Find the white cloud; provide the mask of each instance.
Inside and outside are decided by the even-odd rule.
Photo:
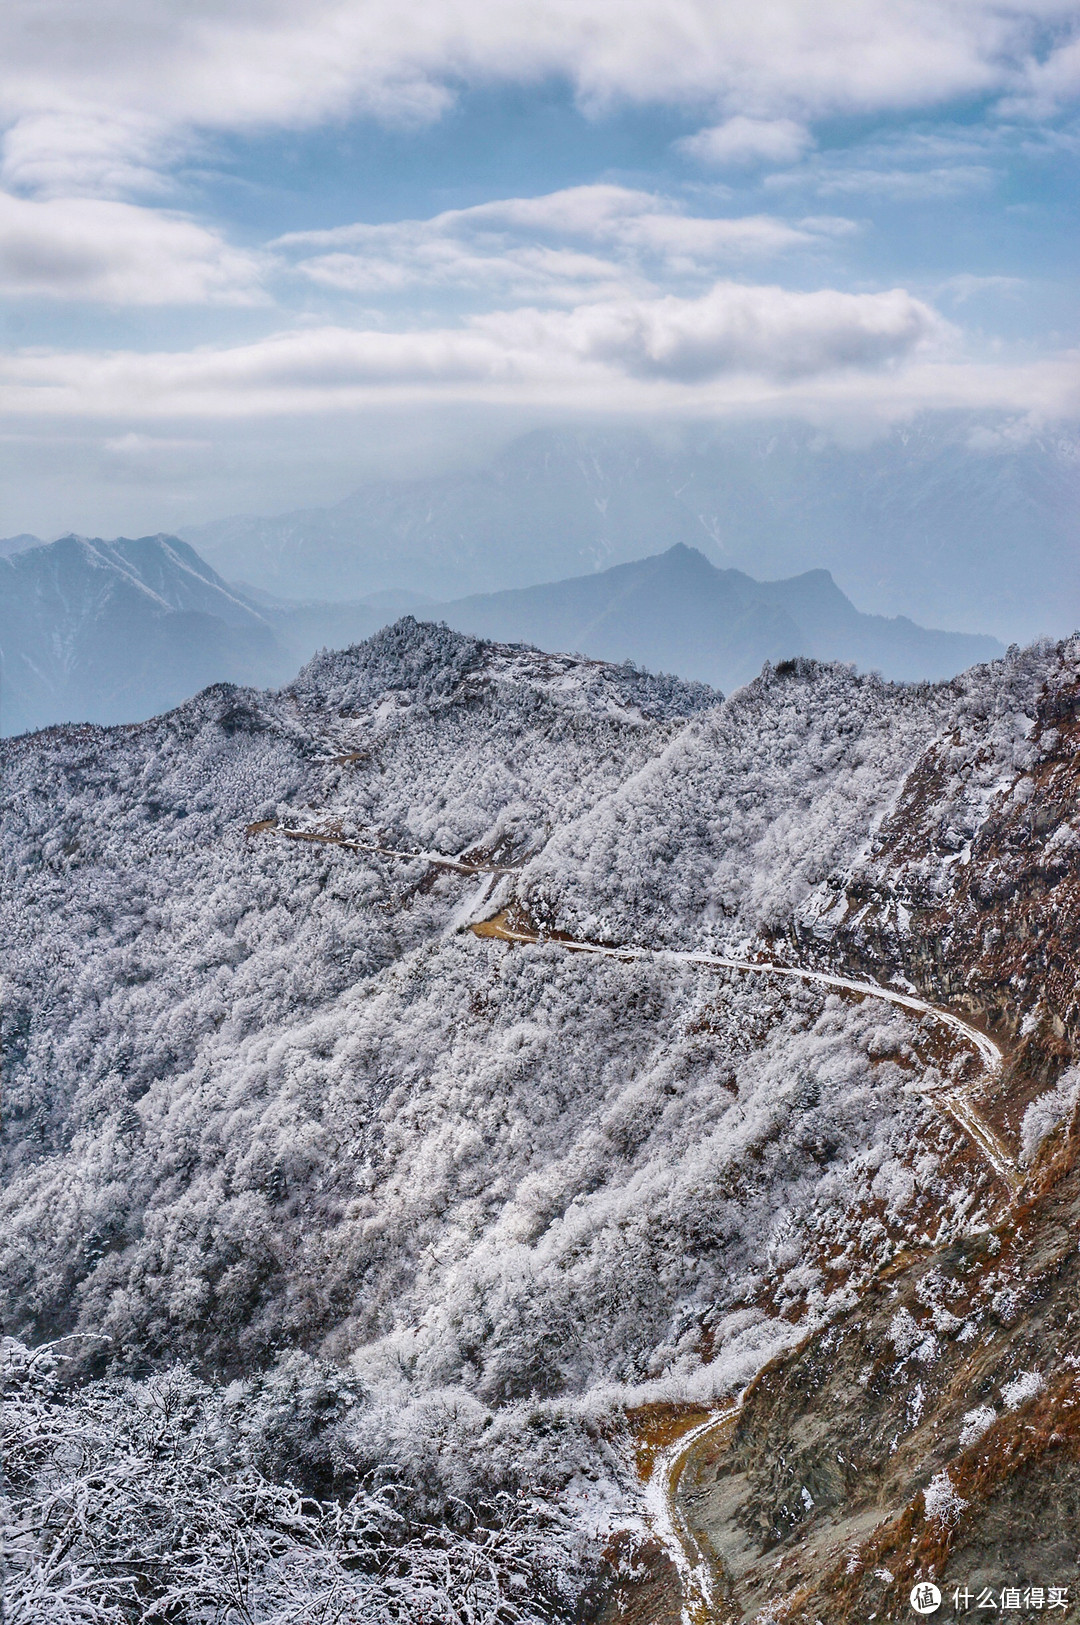
[[[805,217],[797,222],[798,227],[804,231],[818,236],[840,238],[857,234],[861,228],[859,223],[843,216],[822,215]]]
[[[923,303],[899,288],[886,293],[856,295],[830,290],[809,293],[724,282],[699,299],[662,298],[590,305],[569,313],[524,311],[492,314],[476,320],[475,329],[497,336],[511,349],[564,354],[613,367],[632,376],[693,384],[731,373],[747,372],[782,380],[817,375],[841,369],[874,367],[906,357],[945,335],[945,324]]]
[[[472,0],[426,0],[423,6],[402,6],[398,0],[314,0],[302,7],[276,0],[101,0],[90,10],[79,0],[10,0],[0,11],[0,121],[18,126],[12,144],[22,171],[65,189],[87,169],[86,145],[78,130],[97,121],[98,171],[122,170],[128,142],[134,169],[142,168],[147,127],[180,131],[308,126],[363,110],[382,118],[431,119],[451,103],[456,86],[565,77],[587,106],[621,101],[707,107],[718,117],[771,124],[840,112],[929,107],[962,95],[1009,94],[1044,103],[1076,90],[1075,47],[1060,38],[1076,17],[1074,0],[768,0],[750,8],[706,0],[636,0],[630,7],[607,0],[538,0],[526,7]],[[111,119],[119,135],[102,134]]]
[[[800,158],[813,141],[805,126],[790,119],[761,119],[737,115],[719,125],[707,128],[676,143],[677,148],[686,156],[701,163],[718,167],[754,163],[788,164]]]
[[[182,216],[117,201],[85,198],[30,200],[0,192],[0,294],[146,305],[258,302],[259,267],[254,257],[229,247],[218,234]]]
[[[687,214],[678,202],[657,194],[601,184],[573,188],[539,197],[504,199],[419,220],[373,225],[360,223],[329,230],[289,234],[271,246],[286,255],[311,247],[329,251],[299,258],[295,269],[319,284],[358,293],[391,292],[417,286],[451,287],[565,304],[655,291],[658,278],[711,278],[719,265],[754,258],[769,258],[841,234],[851,224],[831,217],[792,224],[773,216],[711,217]]]
[[[465,226],[543,231],[564,235],[609,238],[618,234],[622,223],[662,209],[675,209],[677,205],[650,192],[627,188],[609,183],[597,183],[569,188],[534,197],[496,200],[464,210],[452,212],[437,218]]]
[[[69,195],[116,197],[132,193],[159,193],[168,187],[161,171],[180,151],[175,137],[159,119],[134,113],[57,109],[24,116],[3,135],[0,181],[15,191],[32,192],[40,196]]]
[[[731,218],[704,218],[652,212],[624,222],[613,236],[618,242],[660,254],[666,259],[706,264],[717,259],[775,254],[812,241],[811,233],[770,216],[762,215]]]
[[[1043,59],[1033,58],[1024,64],[1017,90],[1003,99],[1002,111],[1032,117],[1052,115],[1063,105],[1075,100],[1080,93],[1080,30],[1049,52]]]
[[[678,253],[769,252],[808,239],[808,231],[769,216],[711,217],[688,215],[680,201],[655,193],[598,182],[531,198],[510,198],[443,213],[432,218],[377,225],[358,223],[327,230],[287,234],[271,246],[278,248],[356,246],[367,250],[385,245],[413,251],[425,244],[457,240],[486,245],[495,252],[516,236],[554,236],[628,248],[642,247],[663,255],[673,248]]]
[[[987,189],[995,180],[995,172],[989,166],[953,164],[945,166],[904,169],[841,167],[819,173],[814,180],[815,190],[822,196],[862,195],[899,201],[941,199]]]
[[[730,377],[747,376],[781,383],[856,369],[871,369],[912,357],[942,336],[945,326],[928,307],[899,289],[883,294],[791,293],[779,288],[720,282],[703,298],[618,299],[561,311],[524,308],[480,316],[457,328],[392,332],[338,328],[293,330],[242,346],[168,354],[22,353],[7,359],[0,384],[0,410],[122,414],[134,398],[144,413],[213,415],[252,411],[323,410],[401,391],[463,399],[504,398],[522,404],[590,391],[594,401],[617,405],[628,381],[641,386],[636,399],[656,405],[656,388],[675,396]]]
[[[957,304],[986,293],[1014,296],[1027,285],[1024,279],[1007,275],[981,275],[970,273],[958,273],[942,281],[935,292],[951,297]]]
[[[941,199],[988,190],[1008,165],[1018,160],[1037,161],[1080,150],[1077,133],[1069,128],[1041,128],[1000,120],[991,123],[961,124],[947,121],[931,127],[904,128],[845,147],[811,154],[796,167],[766,175],[764,185],[775,193],[796,188],[807,188],[823,196],[868,196],[900,201]]]
[[[296,268],[313,282],[338,290],[355,293],[388,293],[419,286],[468,289],[489,297],[511,294],[518,298],[537,298],[575,303],[586,297],[609,297],[627,289],[628,276],[619,265],[596,256],[539,246],[520,247],[484,254],[452,239],[437,240],[403,233],[381,240],[382,253],[334,253],[301,260]]]

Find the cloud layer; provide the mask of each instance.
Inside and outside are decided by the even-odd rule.
[[[709,0],[539,0],[525,7],[483,0],[313,0],[303,7],[269,0],[9,0],[0,20],[0,292],[27,302],[35,345],[9,355],[0,372],[0,412],[84,421],[137,461],[145,420],[211,438],[223,422],[295,418],[310,455],[351,409],[385,422],[393,402],[415,423],[422,402],[448,422],[510,410],[676,413],[841,402],[851,411],[997,403],[1048,414],[1080,407],[1067,303],[1039,252],[1057,230],[1046,205],[1075,129],[1039,127],[1080,90],[1076,0],[763,0],[753,8]],[[542,106],[556,134],[547,151],[473,160],[485,117],[509,98],[477,96],[446,131],[459,170],[432,161],[435,121],[477,88],[509,87],[516,110]],[[969,350],[927,301],[941,297],[973,323],[995,288],[1032,310],[994,335],[973,327]],[[62,301],[107,307],[80,313],[86,348],[76,349]],[[942,230],[941,198],[968,212],[965,235]],[[329,184],[302,198],[305,162],[326,164]],[[378,176],[344,168],[384,149],[393,159]],[[369,117],[399,128],[391,137],[339,128]],[[998,255],[994,233],[1012,220],[1018,253]],[[1018,279],[1038,261],[1044,285],[1037,301]],[[342,196],[370,218],[338,226]],[[513,126],[516,138],[539,142],[530,113]],[[1021,204],[1006,220],[1006,179]],[[324,131],[295,145],[281,132]],[[332,230],[286,231],[314,219]]]
[[[815,376],[847,368],[871,368],[904,359],[945,336],[945,325],[928,306],[901,290],[864,296],[830,291],[794,293],[777,287],[722,282],[699,299],[666,298],[595,304],[569,313],[524,311],[490,315],[473,323],[474,330],[496,339],[512,354],[528,353],[606,367],[634,377],[683,384],[703,383],[729,374],[749,373],[780,380]]]
[[[297,127],[360,112],[398,121],[437,118],[461,85],[566,78],[587,107],[623,102],[700,106],[726,118],[757,121],[757,152],[782,139],[783,124],[835,113],[927,107],[961,96],[1002,95],[1015,107],[1044,108],[1076,93],[1080,77],[1074,0],[814,0],[764,0],[750,8],[704,0],[637,0],[630,6],[603,0],[536,0],[529,6],[492,5],[489,0],[426,0],[422,8],[385,0],[313,0],[302,8],[277,0],[101,0],[90,10],[72,0],[11,0],[0,12],[0,118],[9,128],[7,164],[21,179],[68,191],[75,184],[121,185],[158,161],[169,131]],[[742,157],[753,144],[751,129],[711,119],[702,145]]]
[[[700,298],[623,299],[589,304],[567,312],[526,308],[477,316],[461,327],[394,332],[332,328],[284,332],[250,345],[172,354],[25,354],[11,357],[0,380],[0,410],[111,413],[136,397],[145,411],[216,413],[318,409],[397,389],[480,398],[500,391],[522,404],[581,388],[610,404],[627,379],[645,386],[638,398],[646,405],[650,386],[677,392],[745,374],[780,383],[901,362],[940,343],[948,330],[929,307],[900,290],[880,294],[794,293],[775,287],[722,282]]]
[[[850,222],[833,219],[794,223],[769,215],[718,217],[692,214],[672,198],[610,184],[575,187],[535,198],[505,199],[420,220],[371,225],[361,223],[325,231],[290,234],[271,246],[284,256],[295,256],[295,268],[314,283],[351,292],[374,294],[422,286],[472,289],[488,297],[502,295],[572,304],[621,292],[648,292],[671,279],[712,279],[719,265],[769,258],[819,243],[849,228]]]
[[[712,282],[719,268],[776,258],[798,249],[818,249],[855,228],[845,218],[825,216],[791,222],[770,214],[719,217],[694,214],[668,196],[599,183],[536,197],[499,200],[422,219],[287,234],[257,254],[232,248],[221,233],[173,211],[99,197],[26,198],[0,191],[0,295],[137,305],[257,303],[268,299],[267,287],[290,273],[319,288],[375,298],[426,289],[464,291],[481,304],[529,301],[567,306]]]
[[[260,269],[256,257],[230,247],[219,234],[179,215],[106,199],[84,198],[29,200],[0,192],[0,294],[33,298],[59,298],[127,305],[198,304],[212,303],[247,304],[260,300]]]

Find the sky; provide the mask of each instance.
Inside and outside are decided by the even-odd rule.
[[[338,499],[372,474],[412,474],[484,457],[510,436],[540,423],[603,419],[644,423],[792,412],[850,433],[928,409],[983,407],[1032,425],[1080,416],[1077,208],[1080,134],[1080,6],[1072,0],[549,0],[157,0],[11,0],[0,12],[0,533],[158,531],[243,510],[267,512]]]

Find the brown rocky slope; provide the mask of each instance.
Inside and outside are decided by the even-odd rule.
[[[1065,1089],[1056,1102],[1066,1120],[1040,1144],[1026,1111],[1058,1082],[1080,1049],[1080,678],[1074,645],[1059,646],[1036,700],[1010,716],[971,713],[926,749],[856,862],[830,877],[776,945],[793,958],[902,986],[966,1015],[996,1037],[1008,1059],[978,1105],[1027,1167],[1026,1189],[993,1226],[941,1248],[903,1252],[850,1309],[760,1375],[747,1395],[732,1436],[698,1451],[679,1484],[686,1526],[715,1559],[721,1597],[717,1620],[775,1625],[845,1625],[849,1621],[915,1619],[909,1597],[916,1581],[932,1579],[943,1592],[939,1618],[1017,1611],[1067,1619],[1080,1611],[1080,1130]]]

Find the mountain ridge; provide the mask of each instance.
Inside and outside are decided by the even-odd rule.
[[[460,630],[498,638],[519,638],[545,648],[573,649],[608,660],[633,659],[653,669],[673,670],[726,691],[751,680],[765,662],[801,656],[852,661],[862,669],[878,669],[894,680],[936,680],[1005,652],[996,639],[920,628],[905,617],[866,616],[856,609],[826,570],[813,570],[787,580],[760,582],[738,570],[716,568],[699,550],[678,542],[665,552],[588,576],[433,605],[430,610]]]
[[[273,629],[257,609],[237,595],[186,542],[162,535],[108,542],[70,536],[0,558],[0,651],[4,660],[3,727],[9,733],[64,720],[127,722],[172,706],[208,682],[256,675],[265,680],[281,666],[281,653]]]
[[[283,683],[320,647],[346,646],[369,637],[414,596],[390,590],[358,603],[289,603],[227,583],[187,542],[161,535],[107,542],[71,536],[0,559],[0,640],[5,676],[0,723],[8,734],[67,720],[130,722],[176,705],[206,683],[224,680],[264,686]],[[460,631],[670,671],[726,691],[752,679],[766,662],[799,656],[847,660],[900,680],[938,679],[1002,652],[994,639],[922,629],[907,621],[862,615],[823,570],[784,581],[760,583],[741,571],[716,569],[699,550],[677,543],[666,552],[585,576],[448,603],[426,601],[415,608],[424,619],[443,619]]]
[[[1074,422],[1033,432],[1001,413],[934,413],[895,425],[871,440],[847,444],[795,419],[676,429],[662,435],[626,429],[538,430],[511,442],[486,465],[433,477],[368,483],[335,505],[262,518],[240,515],[184,531],[226,577],[242,577],[286,597],[356,597],[382,587],[405,587],[446,599],[609,567],[679,540],[704,550],[713,562],[779,578],[824,565],[869,610],[974,632],[990,631],[1006,642],[1070,630],[1080,617],[1080,435]]]

